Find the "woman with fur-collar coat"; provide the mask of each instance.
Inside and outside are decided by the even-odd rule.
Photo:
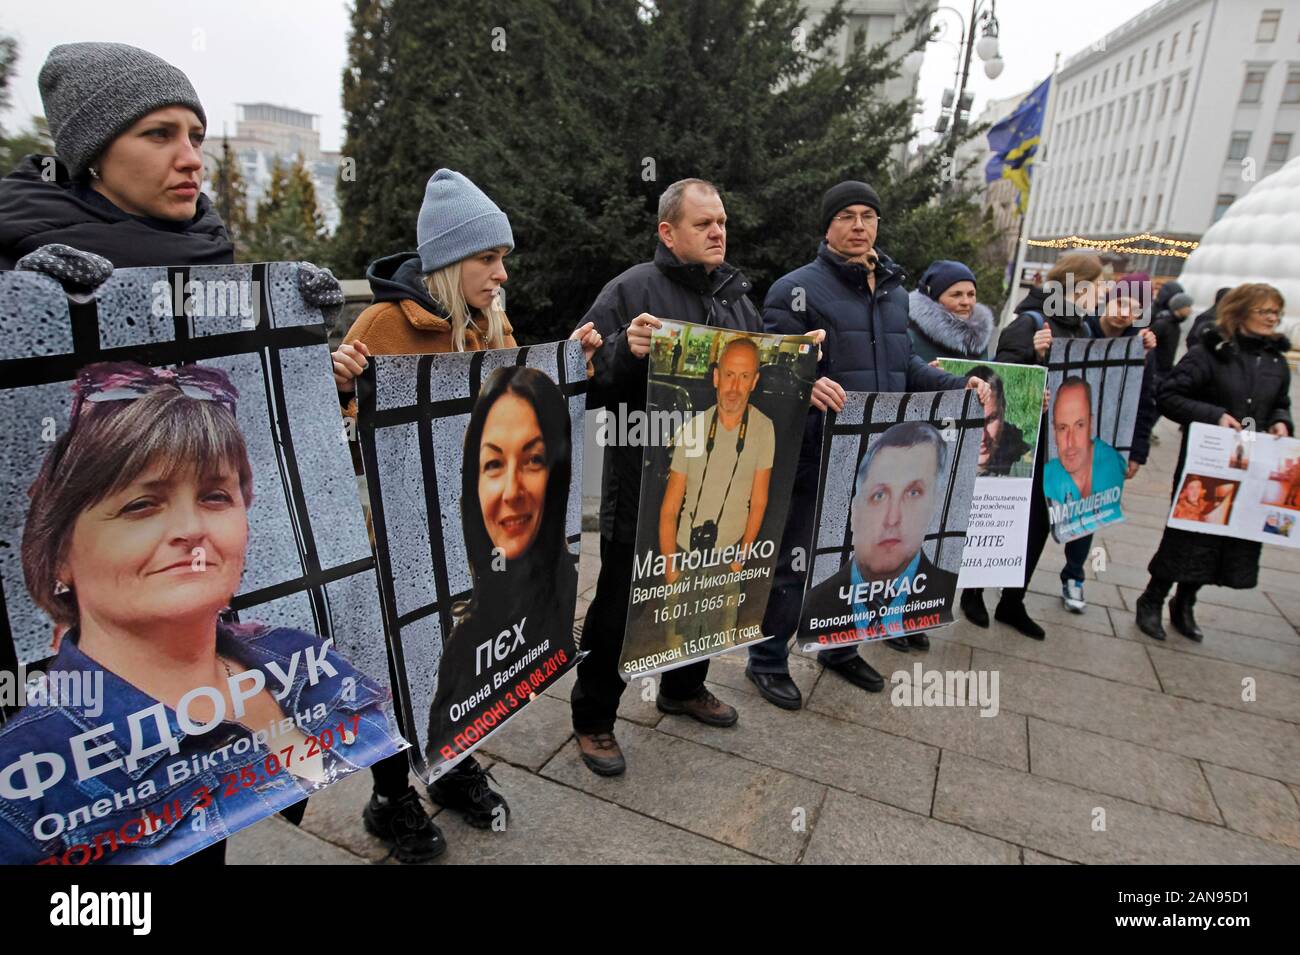
[[[917,288],[909,295],[909,331],[914,353],[928,363],[940,358],[987,359],[995,318],[990,308],[976,301],[976,279],[971,269],[962,263],[948,260],[940,260],[931,264],[923,274]]]

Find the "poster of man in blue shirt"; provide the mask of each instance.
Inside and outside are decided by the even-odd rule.
[[[807,592],[799,643],[808,650],[837,643],[886,638],[939,625],[941,614],[950,607],[957,587],[957,575],[934,565],[921,548],[942,500],[950,452],[940,430],[928,421],[907,421],[890,427],[872,444],[858,465],[850,511],[853,554],[840,570]],[[833,621],[846,621],[842,629]]]
[[[1121,454],[1107,442],[1094,435],[1091,385],[1080,376],[1065,377],[1056,390],[1052,407],[1052,424],[1057,456],[1049,459],[1044,472],[1044,488],[1054,535],[1058,541],[1067,541],[1090,534],[1106,525],[1122,521],[1121,500],[1127,465]]]

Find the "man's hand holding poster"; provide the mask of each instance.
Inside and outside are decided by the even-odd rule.
[[[741,333],[685,323],[666,322],[656,331],[651,349],[645,454],[630,607],[620,665],[625,677],[674,668],[763,638],[761,625],[786,515],[817,362],[817,348],[809,338]]]
[[[984,411],[974,390],[905,394],[849,393],[842,411],[826,413],[814,553],[807,584],[797,641],[803,651],[894,637],[951,623],[984,428]]]
[[[1105,526],[1123,520],[1121,501],[1144,370],[1144,347],[1140,336],[1101,339],[1053,340],[1048,365],[1049,409],[1049,436],[1048,459],[1044,466],[1043,483],[1053,535],[1060,543],[1086,536]]]
[[[989,398],[984,404],[984,424],[978,456],[977,477],[959,583],[961,587],[1009,586],[1018,587],[1025,585],[1025,554],[1036,451],[1047,371],[1040,366],[982,362],[941,358],[940,367],[956,376],[974,375],[989,384]]]
[[[1300,530],[1295,526],[1300,515],[1300,439],[1243,431],[1196,422],[1189,427],[1186,457],[1167,525],[1174,528],[1289,547],[1300,547]]]
[[[521,348],[415,356],[374,357],[359,385],[359,425],[388,628],[404,718],[420,748],[417,770],[428,780],[437,779],[577,662],[573,630],[580,535],[582,432],[586,397],[585,363],[579,342],[560,342]]]

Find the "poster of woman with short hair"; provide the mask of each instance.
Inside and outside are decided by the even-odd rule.
[[[0,344],[12,439],[0,447],[0,566],[5,648],[25,676],[0,733],[0,862],[69,864],[173,863],[407,746],[395,724],[374,569],[345,442],[337,418],[319,413],[336,401],[322,316],[300,300],[293,263],[210,268],[118,270],[86,301],[70,299],[52,279],[21,272],[0,273],[0,313],[26,330]],[[203,290],[213,283],[245,285],[249,314],[209,314]],[[172,308],[171,287],[189,289]]]

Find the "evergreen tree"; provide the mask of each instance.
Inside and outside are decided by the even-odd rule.
[[[247,239],[250,228],[247,189],[239,167],[239,162],[230,149],[228,137],[223,136],[221,158],[216,161],[211,176],[211,184],[216,211],[225,224],[228,232],[237,249]]]
[[[28,127],[11,134],[0,125],[0,175],[6,174],[18,165],[25,155],[36,153],[49,153],[54,150],[46,122],[43,117],[32,116]],[[12,100],[11,85],[19,54],[17,39],[7,35],[0,35],[0,116],[9,110]]]
[[[539,341],[568,335],[606,281],[654,253],[657,198],[670,182],[693,175],[717,182],[728,208],[729,258],[753,278],[757,303],[773,280],[812,257],[822,234],[817,219],[821,193],[843,178],[863,179],[876,186],[884,205],[880,246],[907,267],[913,283],[932,257],[966,257],[979,227],[969,201],[941,195],[940,156],[903,171],[890,159],[911,137],[912,102],[883,99],[880,89],[901,67],[883,44],[867,45],[857,36],[841,59],[844,13],[838,6],[808,29],[798,0],[615,0],[611,2],[523,0],[504,9],[461,0],[357,0],[343,86],[348,122],[343,155],[355,162],[355,181],[339,182],[342,221],[336,241],[346,273],[359,275],[373,258],[415,248],[415,221],[429,176],[441,166],[461,171],[487,192],[510,216],[518,250],[508,260],[511,317],[521,341]],[[921,10],[900,28],[908,36],[926,14]]]
[[[287,167],[276,159],[266,193],[258,203],[254,222],[246,230],[247,239],[240,250],[240,260],[247,261],[307,260],[320,264],[324,258],[325,225],[317,204],[314,185],[300,155]]]

